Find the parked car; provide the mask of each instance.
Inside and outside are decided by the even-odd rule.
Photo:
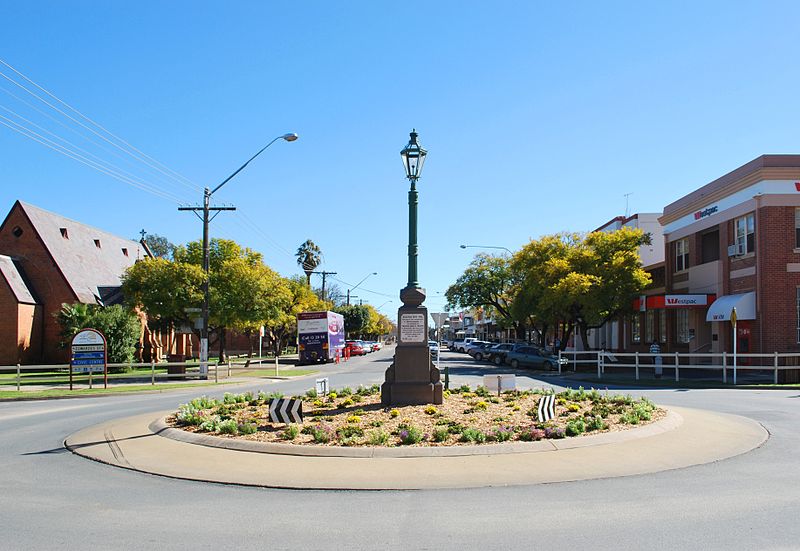
[[[501,344],[497,344],[486,350],[486,356],[489,361],[497,365],[502,365],[505,361],[506,355],[510,352],[526,345],[522,344],[508,343],[503,343]]]
[[[373,349],[376,351],[381,350],[383,347],[384,346],[382,342],[381,341],[377,341],[373,343]]]
[[[360,341],[346,341],[345,345],[345,349],[349,349],[349,355],[352,356],[366,355],[367,353],[363,345]]]
[[[435,341],[430,340],[428,341],[428,345],[431,355],[431,359],[435,361],[436,360],[438,359],[439,353],[439,347],[437,342]]]
[[[465,346],[465,352],[470,355],[473,355],[472,351],[482,345],[487,343],[487,341],[477,340],[476,340],[471,343]]]
[[[525,367],[529,367],[553,370],[557,369],[559,358],[537,347],[528,345],[529,346],[521,346],[514,350],[507,353],[505,359],[505,363],[510,364],[512,368]],[[564,364],[568,363],[567,358],[562,358],[560,363]]]
[[[484,342],[479,346],[471,348],[468,353],[477,361],[481,361],[488,358],[488,350],[494,346],[495,346],[495,343]]]
[[[466,353],[466,346],[477,340],[476,338],[471,338],[466,338],[462,340],[457,340],[453,342],[453,346],[449,349],[457,351],[461,353]]]

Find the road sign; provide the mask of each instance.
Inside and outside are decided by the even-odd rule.
[[[324,396],[328,394],[329,384],[329,378],[322,378],[320,379],[316,379],[316,391],[319,396]]]
[[[269,401],[269,415],[270,421],[278,423],[303,423],[302,400],[298,400],[283,398],[281,399],[273,399]]]
[[[90,328],[82,330],[75,335],[71,342],[71,346],[70,369],[69,373],[70,379],[70,390],[73,390],[73,371],[89,373],[89,387],[92,388],[92,373],[101,371],[104,375],[104,388],[107,388],[107,345],[105,337],[101,332]]]
[[[537,418],[539,422],[547,422],[555,416],[554,412],[555,396],[554,394],[548,394],[541,397],[539,401],[537,413]]]

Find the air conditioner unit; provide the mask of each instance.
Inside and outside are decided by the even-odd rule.
[[[728,257],[737,256],[741,256],[745,254],[744,249],[744,244],[736,244],[728,246]]]

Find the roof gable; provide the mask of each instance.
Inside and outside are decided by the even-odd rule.
[[[9,256],[0,255],[0,274],[5,280],[19,303],[33,304],[37,303],[13,260]]]
[[[24,202],[18,202],[69,285],[82,303],[97,303],[101,296],[99,287],[115,287],[121,284],[120,279],[126,269],[134,264],[144,253],[140,244],[39,208]]]

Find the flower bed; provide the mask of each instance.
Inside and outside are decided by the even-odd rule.
[[[381,405],[379,387],[375,385],[356,389],[344,388],[320,398],[313,390],[302,397],[305,420],[304,425],[286,425],[268,421],[268,400],[283,395],[262,393],[226,394],[222,401],[201,396],[184,405],[168,420],[172,425],[188,431],[268,442],[285,442],[302,445],[373,446],[395,446],[408,445],[441,446],[555,439],[623,429],[662,418],[665,413],[646,398],[634,399],[630,396],[613,395],[595,390],[569,389],[556,395],[555,418],[543,424],[537,421],[538,402],[546,391],[538,390],[504,392],[498,397],[482,386],[475,389],[465,386],[444,393],[444,403],[438,406],[430,405],[386,408]]]

